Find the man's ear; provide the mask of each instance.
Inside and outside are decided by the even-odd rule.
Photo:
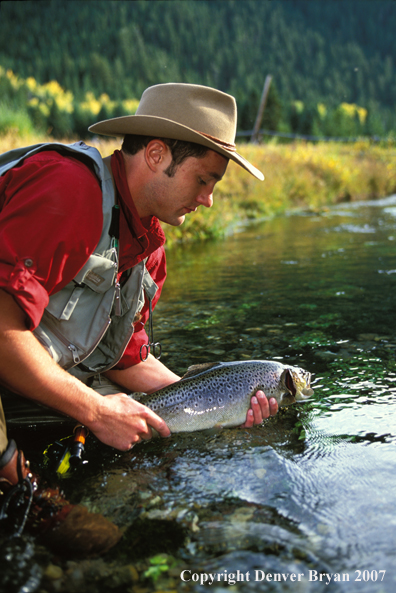
[[[147,164],[152,171],[156,171],[160,165],[162,169],[164,161],[169,157],[170,150],[166,144],[162,140],[156,139],[152,139],[147,145],[145,149],[145,159]]]

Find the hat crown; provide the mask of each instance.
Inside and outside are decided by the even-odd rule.
[[[149,116],[167,119],[209,136],[216,138],[226,143],[233,144],[235,140],[237,119],[237,109],[235,100],[232,96],[212,88],[199,85],[176,83],[168,83],[152,86],[144,91],[136,113],[137,116]]]

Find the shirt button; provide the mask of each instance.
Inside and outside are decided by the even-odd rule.
[[[24,260],[24,263],[25,267],[29,268],[33,266],[33,260],[29,258],[28,258]]]

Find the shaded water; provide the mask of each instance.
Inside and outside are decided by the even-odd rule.
[[[87,449],[87,463],[64,483],[66,492],[75,500],[112,517],[118,525],[128,527],[122,542],[101,560],[66,562],[53,557],[26,539],[27,551],[13,551],[16,558],[28,557],[25,581],[35,566],[36,582],[47,591],[73,590],[77,586],[87,591],[131,591],[138,573],[140,590],[204,591],[200,575],[210,573],[217,579],[209,588],[218,592],[233,581],[229,574],[239,572],[233,591],[363,591],[393,593],[396,585],[396,381],[394,315],[396,300],[396,197],[370,203],[341,205],[322,214],[304,213],[253,225],[223,241],[173,250],[168,255],[169,278],[154,316],[156,338],[162,341],[165,364],[181,375],[190,364],[211,360],[276,359],[303,367],[315,374],[315,395],[310,401],[290,407],[253,429],[231,429],[216,433],[194,433],[139,445],[127,454],[114,453],[91,440]],[[57,579],[42,574],[49,562],[61,568]],[[169,554],[151,561],[147,560],[160,553]],[[40,434],[43,443],[50,436]]]

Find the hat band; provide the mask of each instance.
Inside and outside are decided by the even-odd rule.
[[[208,134],[204,133],[200,131],[197,131],[198,133],[219,145],[225,149],[232,152],[236,152],[236,145],[225,142],[219,139]]]

